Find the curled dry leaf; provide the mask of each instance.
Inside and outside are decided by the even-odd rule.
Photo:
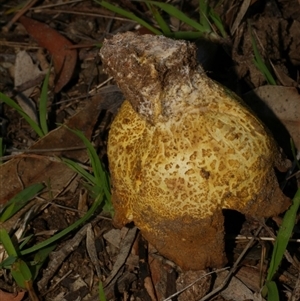
[[[19,51],[16,56],[14,77],[15,89],[19,90],[22,85],[29,83],[32,83],[24,90],[21,89],[20,93],[23,96],[17,95],[16,98],[19,104],[26,113],[37,123],[38,123],[37,113],[36,108],[34,101],[29,98],[34,89],[36,84],[40,84],[44,76],[44,74],[32,60],[29,54],[25,51]]]
[[[54,91],[57,93],[69,82],[73,74],[75,67],[77,59],[77,51],[68,47],[73,46],[71,42],[52,28],[45,24],[29,18],[24,16],[22,16],[19,20],[24,27],[27,31],[38,43],[42,47],[46,48],[52,56],[54,68],[57,75],[55,87]]]
[[[20,292],[16,293],[10,293],[0,290],[0,300],[3,301],[21,301],[23,298],[25,294],[25,291]]]
[[[265,85],[267,86],[262,86],[246,94],[244,98],[251,107],[256,111],[258,115],[263,115],[266,120],[266,123],[271,123],[267,125],[276,131],[276,135],[283,136],[284,133],[278,131],[278,129],[274,129],[273,123],[280,121],[284,126],[293,140],[297,149],[300,150],[300,96],[296,88],[292,87],[275,86],[271,85]],[[289,137],[280,137],[288,140]]]

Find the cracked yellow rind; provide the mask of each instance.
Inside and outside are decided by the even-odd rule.
[[[273,170],[277,149],[274,141],[265,131],[263,125],[236,99],[228,96],[223,88],[214,84],[214,89],[210,91],[208,96],[205,95],[206,87],[202,81],[201,88],[205,104],[202,98],[195,99],[193,104],[182,101],[177,111],[165,121],[158,122],[153,126],[135,112],[129,102],[126,100],[111,127],[108,145],[108,154],[110,161],[110,168],[115,189],[122,200],[129,198],[130,207],[138,208],[139,211],[146,210],[149,205],[162,216],[170,218],[176,218],[184,214],[197,218],[203,218],[212,214],[218,208],[228,208],[248,212],[252,202],[261,203],[265,202],[269,197],[270,192],[265,190],[264,186],[268,178],[272,179],[269,188],[278,186]],[[263,212],[263,216],[270,216],[279,212],[277,206],[270,206],[267,212]]]

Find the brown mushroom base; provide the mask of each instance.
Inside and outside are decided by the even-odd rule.
[[[226,257],[224,251],[224,218],[221,209],[216,211],[214,215],[201,220],[189,217],[183,217],[171,220],[164,217],[160,217],[150,210],[142,215],[135,215],[134,220],[136,226],[140,228],[142,235],[157,249],[160,254],[173,261],[184,270],[201,270],[207,267],[213,267],[218,268],[223,266],[226,262]],[[115,219],[115,224],[121,225]],[[121,218],[119,215],[114,218]]]
[[[165,220],[157,224],[157,229],[153,228],[148,231],[142,229],[142,234],[151,242],[152,242],[159,253],[172,260],[184,270],[201,270],[210,267],[220,268],[226,263],[226,259],[224,251],[224,232],[222,211],[220,213],[202,220],[188,219],[184,221],[184,218],[176,220]]]

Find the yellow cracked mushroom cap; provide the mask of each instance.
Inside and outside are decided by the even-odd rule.
[[[194,45],[185,41],[172,40],[161,36],[145,35],[141,36],[128,32],[105,41],[100,52],[103,64],[109,74],[114,77],[126,98],[111,127],[108,143],[108,156],[112,180],[113,202],[115,213],[114,221],[118,227],[133,221],[140,229],[142,233],[161,253],[185,269],[199,270],[208,267],[220,267],[225,263],[224,248],[224,218],[221,209],[233,209],[250,216],[267,217],[278,214],[287,208],[289,202],[279,189],[273,168],[281,156],[273,139],[262,124],[236,95],[207,77],[196,61],[196,51]]]

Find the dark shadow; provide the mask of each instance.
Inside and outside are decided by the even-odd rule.
[[[285,154],[289,157],[292,158],[290,143],[290,135],[285,127],[272,111],[256,94],[251,92],[244,95],[243,99],[248,106],[254,111],[257,116],[267,127],[270,130],[278,144],[283,149]]]
[[[242,226],[245,221],[245,216],[242,214],[234,210],[224,209],[223,214],[225,218],[225,222],[224,223],[226,239],[225,240],[225,250],[229,265],[233,264],[234,260],[234,255],[233,251],[236,245],[234,237],[235,237],[240,233]]]

